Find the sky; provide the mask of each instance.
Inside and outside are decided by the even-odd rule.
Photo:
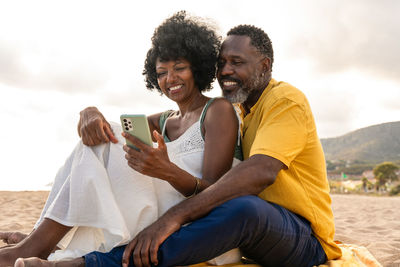
[[[179,10],[186,10],[191,14],[205,18],[214,26],[222,37],[232,27],[241,24],[252,24],[264,29],[272,40],[274,51],[273,78],[291,83],[305,93],[311,105],[320,138],[336,137],[366,126],[400,120],[400,15],[400,0],[347,0],[325,1],[318,0],[246,1],[225,0],[179,1],[40,1],[0,0],[0,117],[1,121],[0,142],[1,151],[0,162],[0,190],[47,190],[56,173],[79,140],[76,129],[80,111],[87,106],[97,106],[109,121],[118,121],[121,113],[135,113],[148,114],[176,108],[173,102],[145,88],[142,73],[144,59],[154,30],[164,20]],[[206,95],[217,96],[221,95],[219,86],[215,82],[214,89]]]

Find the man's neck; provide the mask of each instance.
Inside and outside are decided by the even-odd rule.
[[[262,94],[267,87],[270,81],[270,77],[265,84],[265,85],[257,89],[252,91],[246,100],[242,105],[245,111],[245,115],[247,115],[250,111],[251,108],[255,105]]]

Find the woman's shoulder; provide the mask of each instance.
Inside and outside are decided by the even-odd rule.
[[[233,115],[235,115],[235,111],[232,104],[226,99],[222,97],[218,97],[216,98],[210,99],[210,103],[205,111],[205,120],[213,120],[217,119],[220,120],[227,117],[231,117]],[[236,118],[236,116],[232,117]]]
[[[228,100],[223,97],[218,97],[210,99],[211,103],[209,106],[208,110],[222,111],[229,112],[234,111],[233,106]]]

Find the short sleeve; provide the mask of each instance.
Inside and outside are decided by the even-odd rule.
[[[288,167],[289,167],[291,163],[304,148],[307,140],[307,127],[305,111],[299,104],[291,100],[284,98],[275,101],[275,103],[266,110],[261,111],[263,115],[256,133],[255,138],[250,150],[250,156],[257,154],[262,154],[270,156],[279,160]]]

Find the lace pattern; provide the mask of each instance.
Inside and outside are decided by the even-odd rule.
[[[191,126],[187,129],[185,133],[181,135],[178,139],[167,143],[168,151],[169,156],[177,157],[179,155],[197,152],[204,152],[204,140],[202,139],[200,126],[200,122],[198,121]]]

